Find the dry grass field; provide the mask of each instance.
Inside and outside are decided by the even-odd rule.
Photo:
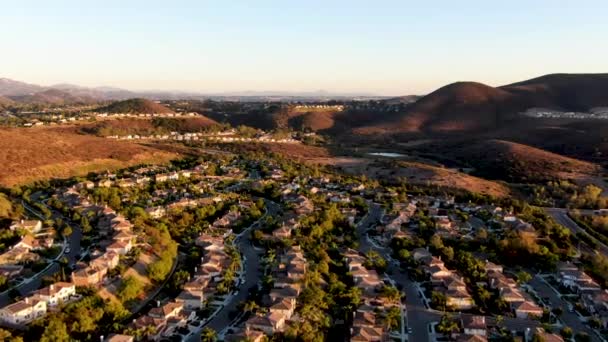
[[[132,143],[118,141],[82,134],[78,134],[74,128],[58,127],[42,127],[26,129],[0,129],[0,185],[9,187],[18,184],[28,183],[40,179],[61,178],[87,174],[88,172],[122,168],[132,165],[144,163],[164,163],[178,156],[174,153]]]

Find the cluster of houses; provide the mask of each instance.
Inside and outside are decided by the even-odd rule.
[[[587,274],[574,264],[568,262],[566,263],[560,263],[557,268],[557,280],[560,285],[568,289],[574,293],[580,296],[581,303],[588,312],[601,318],[602,325],[606,325],[608,318],[608,291],[602,289],[600,285]]]
[[[351,330],[351,341],[388,341],[388,332],[384,324],[382,324],[380,317],[384,313],[393,305],[398,305],[398,303],[389,303],[379,297],[378,292],[385,284],[375,270],[368,269],[364,266],[367,259],[356,251],[349,249],[343,253],[347,267],[353,278],[355,286],[361,289],[361,304],[353,314],[353,322]]]
[[[32,251],[42,250],[52,247],[54,242],[54,230],[48,229],[43,231],[42,226],[42,222],[38,220],[20,220],[12,223],[9,228],[13,232],[18,232],[23,234],[19,241],[2,254],[0,254],[0,274],[8,278],[18,275],[23,269],[22,263],[40,260],[40,256]]]
[[[433,287],[433,290],[444,294],[446,299],[446,305],[451,308],[458,310],[467,310],[473,308],[475,305],[474,301],[468,290],[463,278],[453,271],[448,269],[440,258],[433,256],[426,248],[418,248],[413,251],[413,259],[421,264]]]
[[[123,140],[161,140],[184,141],[193,141],[206,140],[226,143],[239,142],[251,142],[274,143],[300,143],[300,141],[291,137],[287,138],[278,138],[268,134],[264,134],[256,137],[245,137],[237,136],[235,130],[230,130],[228,131],[212,133],[192,132],[181,133],[175,132],[171,132],[167,134],[138,135],[136,134],[120,136],[116,135],[106,136],[110,139]]]
[[[302,111],[313,110],[326,110],[343,111],[345,107],[343,106],[345,105],[340,105],[318,104],[299,104],[294,106],[294,109]]]
[[[297,299],[302,290],[302,284],[307,271],[307,261],[298,245],[289,247],[280,257],[274,273],[274,285],[268,296],[268,301],[267,313],[253,316],[246,321],[243,328],[238,332],[226,337],[226,341],[238,341],[247,340],[260,341],[265,336],[271,336],[276,333],[284,331],[290,320],[294,319],[294,314],[297,303]]]
[[[135,319],[131,324],[131,328],[138,330],[153,327],[147,336],[148,340],[158,340],[172,336],[178,328],[186,327],[189,321],[196,317],[196,311],[203,309],[204,305],[217,293],[217,286],[223,279],[223,272],[231,263],[229,255],[225,252],[224,237],[203,234],[196,239],[196,245],[202,248],[204,252],[200,266],[196,267],[193,277],[184,284],[182,292],[173,300],[150,310],[147,314]]]
[[[543,309],[530,299],[528,295],[520,290],[516,281],[511,278],[507,277],[503,274],[503,267],[490,262],[486,262],[485,267],[486,272],[490,289],[497,291],[500,298],[507,302],[517,318],[527,319],[528,318],[537,318],[543,315]]]
[[[49,311],[56,310],[61,305],[82,298],[76,294],[75,284],[64,282],[58,282],[36,291],[23,299],[0,309],[0,321],[9,326],[18,327],[22,327],[37,319],[44,317]]]
[[[196,315],[195,311],[186,309],[184,301],[170,301],[162,305],[157,301],[157,306],[149,310],[147,314],[133,320],[129,327],[133,329],[147,331],[146,339],[154,341],[169,337],[175,333],[177,329],[187,326],[188,322],[192,320]]]
[[[65,116],[61,114],[54,114],[43,117],[42,120],[36,119],[29,120],[22,125],[25,127],[39,126],[46,125],[53,125],[62,124],[80,121],[87,121],[94,117],[101,118],[147,118],[170,117],[193,117],[199,114],[191,112],[185,113],[119,113],[93,112],[89,114],[83,114],[81,113],[77,116]]]
[[[413,201],[405,203],[393,203],[393,213],[385,214],[381,219],[381,224],[376,227],[376,230],[380,237],[383,243],[385,243],[393,238],[399,238],[408,236],[402,229],[402,226],[409,223],[411,218],[415,213],[417,208],[416,201]]]
[[[104,243],[105,247],[103,251],[93,251],[91,255],[93,259],[87,264],[81,263],[77,264],[77,269],[72,272],[71,276],[72,282],[79,286],[95,286],[101,284],[104,280],[109,271],[118,266],[120,256],[129,253],[133,247],[133,242],[137,236],[132,231],[133,225],[122,215],[110,208],[91,204],[89,200],[80,195],[77,190],[82,186],[76,185],[67,190],[62,196],[62,200],[72,206],[73,208],[82,210],[83,215],[91,211],[98,219],[97,228],[100,235],[107,238]]]

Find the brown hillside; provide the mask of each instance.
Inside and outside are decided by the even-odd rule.
[[[116,113],[146,114],[157,114],[174,113],[172,110],[161,104],[145,99],[139,98],[134,99],[130,99],[122,101],[115,102],[105,107],[99,109],[97,110],[103,112]]]
[[[498,128],[511,121],[521,119],[519,113],[534,107],[540,107],[568,111],[579,111],[602,106],[608,106],[608,74],[555,74],[497,88],[473,82],[458,82],[443,87],[415,102],[404,111],[395,116],[355,130],[358,133],[390,132],[463,133],[481,132]]]
[[[101,121],[93,124],[85,125],[81,126],[81,131],[85,133],[92,134],[99,136],[121,135],[131,135],[135,134],[139,135],[166,134],[172,132],[178,132],[182,133],[193,132],[198,132],[214,125],[218,122],[203,116],[183,118],[126,118],[122,119]]]
[[[73,129],[63,128],[46,128],[42,127],[27,129],[0,129],[0,185],[7,186],[25,183],[44,178],[65,177],[85,174],[92,171],[121,168],[131,165],[148,162],[164,162],[177,156],[175,154],[161,151],[135,144],[79,134],[75,133]]]
[[[0,96],[0,109],[6,108],[14,104],[14,101],[6,97],[2,96]]]
[[[453,141],[449,143],[440,142],[426,146],[426,150],[439,156],[448,156],[461,166],[475,168],[475,174],[488,179],[498,179],[513,182],[532,182],[559,179],[567,179],[580,180],[598,175],[601,168],[595,164],[563,156],[530,146],[503,140],[483,140],[473,141],[467,140],[458,142]]]

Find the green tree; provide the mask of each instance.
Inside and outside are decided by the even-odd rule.
[[[201,342],[215,342],[217,339],[217,332],[212,329],[208,327],[205,327],[201,332]]]
[[[143,291],[144,287],[143,283],[134,277],[133,276],[129,276],[124,278],[120,287],[117,292],[117,296],[123,303],[130,300],[137,298]]]
[[[566,326],[561,329],[560,333],[563,338],[568,339],[572,338],[573,334],[573,332],[572,328]]]
[[[395,330],[399,328],[401,320],[401,311],[398,307],[392,306],[386,313],[383,318],[383,321],[386,327],[390,330]]]
[[[532,276],[528,273],[524,271],[521,271],[516,274],[518,283],[523,284],[528,283],[532,278]]]
[[[452,317],[448,315],[443,315],[437,327],[437,331],[444,334],[449,335],[450,335],[459,331],[459,326],[456,320],[452,318]]]
[[[59,317],[53,316],[49,321],[40,339],[41,342],[66,342],[70,340],[70,336],[68,332],[66,324],[62,321]]]

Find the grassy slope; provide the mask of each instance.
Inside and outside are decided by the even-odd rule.
[[[177,156],[176,154],[134,144],[79,134],[72,129],[64,128],[33,128],[29,129],[0,129],[0,185],[7,186],[26,183],[40,179],[58,177],[67,177],[85,174],[92,171],[120,168],[136,164],[152,162],[165,162]]]

